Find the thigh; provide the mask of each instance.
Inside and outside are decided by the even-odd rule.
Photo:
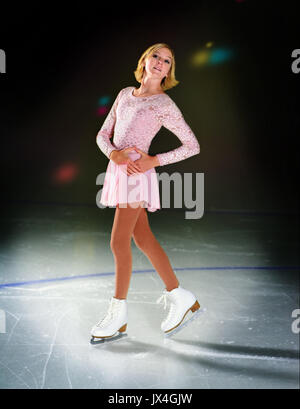
[[[135,225],[139,215],[143,209],[141,206],[141,203],[137,202],[131,206],[128,203],[126,208],[118,204],[116,207],[115,213],[112,230],[112,239],[117,238],[121,240],[131,239]]]
[[[149,233],[152,233],[151,230],[149,223],[147,211],[144,207],[139,214],[138,218],[135,225],[133,232],[133,237],[136,243],[141,242],[143,238],[147,237]]]

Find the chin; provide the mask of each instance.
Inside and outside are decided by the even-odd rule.
[[[163,79],[163,75],[162,77],[161,73],[159,73],[154,70],[154,72],[152,74],[159,78]]]

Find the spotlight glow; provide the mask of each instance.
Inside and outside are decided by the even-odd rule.
[[[97,114],[100,116],[102,116],[106,114],[107,112],[108,114],[108,108],[104,106],[100,107],[97,109]]]
[[[232,51],[227,49],[223,49],[219,48],[221,49],[212,50],[210,57],[209,63],[212,64],[217,64],[222,63],[232,58]]]
[[[108,105],[111,99],[111,97],[107,95],[103,95],[105,96],[100,97],[98,101],[98,105],[97,114],[98,116],[102,116],[107,114],[109,110]]]
[[[74,180],[78,173],[78,167],[76,164],[70,163],[65,163],[57,168],[53,173],[52,177],[52,181],[56,184],[61,184],[68,183]]]
[[[196,66],[201,66],[206,64],[209,60],[209,52],[205,50],[200,50],[202,51],[197,51],[193,56],[191,61],[192,65],[198,67]]]
[[[110,102],[111,98],[110,96],[103,96],[99,98],[98,103],[99,106],[107,105]]]
[[[233,51],[229,49],[225,48],[212,49],[208,50],[209,47],[210,49],[213,45],[213,42],[208,42],[205,49],[199,50],[194,53],[191,59],[191,65],[195,67],[200,67],[206,65],[214,65],[223,63],[231,59],[233,55]]]

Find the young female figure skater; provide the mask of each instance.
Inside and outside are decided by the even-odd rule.
[[[200,147],[195,135],[185,121],[181,112],[175,103],[164,91],[179,84],[175,77],[175,59],[173,50],[166,43],[158,43],[149,47],[141,56],[134,74],[136,79],[141,85],[138,89],[132,86],[126,87],[120,91],[96,138],[100,150],[110,159],[105,177],[100,203],[107,206],[117,206],[112,229],[110,245],[115,261],[115,294],[111,299],[107,314],[92,329],[91,334],[93,338],[108,338],[127,330],[127,297],[132,269],[131,238],[133,237],[136,245],[148,258],[165,284],[166,287],[158,301],[165,300],[165,308],[169,299],[171,306],[167,317],[161,324],[162,331],[168,333],[181,324],[189,310],[195,312],[200,306],[194,294],[181,287],[167,256],[152,232],[148,220],[146,209],[151,212],[160,209],[159,190],[155,167],[177,162],[200,153]],[[151,156],[147,154],[152,140],[162,125],[171,131],[182,141],[182,146],[168,152]],[[109,140],[114,134],[114,143]]]

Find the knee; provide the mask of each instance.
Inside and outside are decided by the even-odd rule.
[[[155,240],[153,233],[150,231],[146,232],[148,233],[144,232],[143,234],[134,234],[133,237],[134,241],[136,245],[140,250],[144,250],[147,249],[147,248],[153,240],[154,238]]]
[[[125,237],[121,235],[113,235],[115,236],[111,237],[110,243],[110,247],[113,253],[116,254],[122,252],[128,247],[130,247],[131,238]]]

